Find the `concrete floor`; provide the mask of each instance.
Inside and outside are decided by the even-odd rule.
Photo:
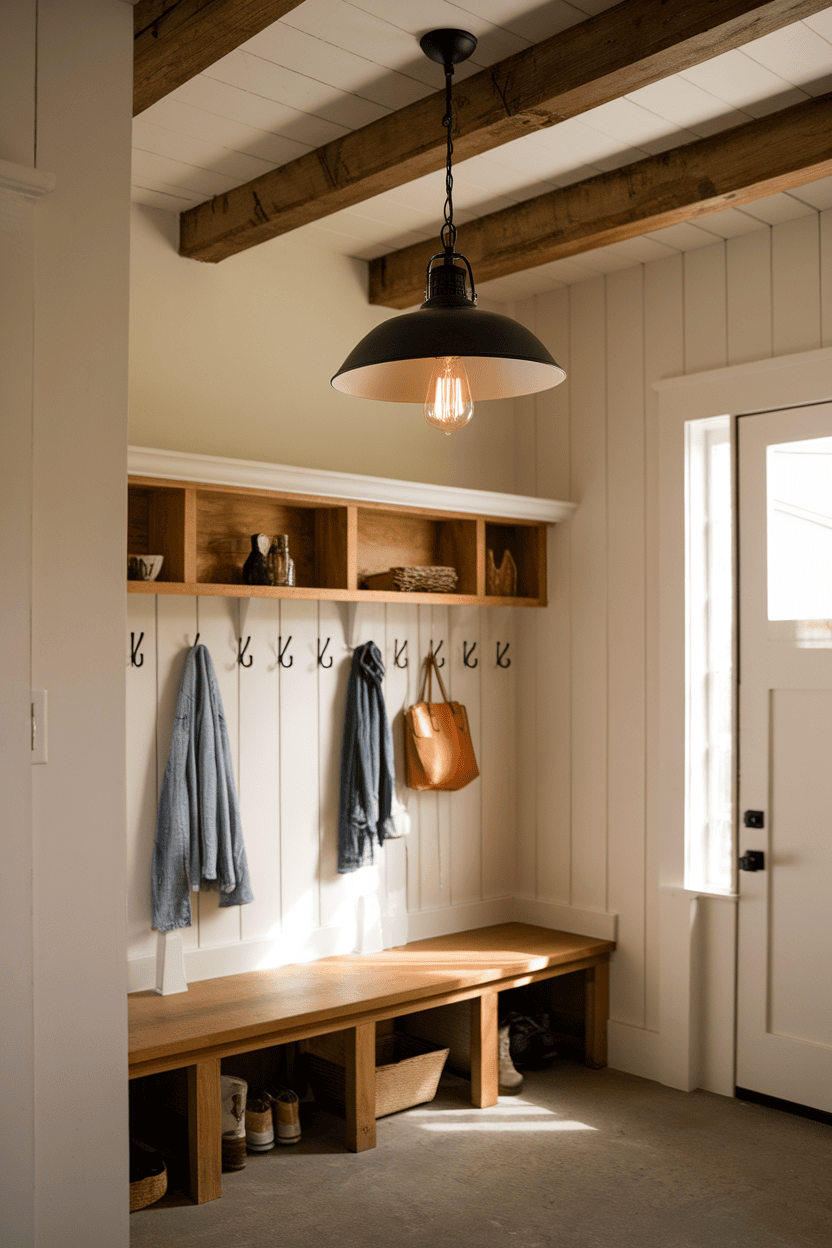
[[[336,1245],[340,1248],[504,1248],[572,1248],[831,1248],[832,1229],[832,1126],[703,1092],[685,1094],[614,1070],[590,1071],[575,1063],[557,1062],[549,1071],[527,1074],[521,1097],[503,1097],[493,1109],[473,1110],[468,1102],[469,1084],[445,1075],[435,1102],[378,1121],[378,1149],[355,1156],[345,1151],[342,1122],[311,1103],[303,1103],[303,1143],[248,1158],[246,1170],[223,1175],[223,1199],[197,1207],[173,1191],[156,1205],[131,1215],[132,1248],[309,1248]]]

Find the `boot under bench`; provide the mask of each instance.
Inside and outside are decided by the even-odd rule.
[[[585,1064],[596,1068],[606,1065],[609,958],[616,943],[520,923],[507,923],[415,942],[370,955],[341,955],[306,964],[256,971],[192,983],[187,994],[164,996],[148,991],[128,996],[130,1079],[181,1068],[187,1068],[190,1195],[198,1204],[221,1197],[221,1126],[220,1059],[343,1029],[346,1041],[346,1145],[352,1152],[375,1148],[375,1023],[461,1000],[471,1000],[471,1105],[482,1108],[496,1104],[498,1096],[498,992],[523,984],[583,970],[585,983]]]

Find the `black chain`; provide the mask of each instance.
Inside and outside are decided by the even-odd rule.
[[[446,126],[447,136],[446,175],[446,199],[444,207],[444,223],[440,233],[440,237],[447,257],[451,255],[455,250],[457,231],[453,221],[453,207],[452,192],[453,188],[452,165],[453,144],[452,137],[453,116],[452,107],[452,92],[451,87],[454,70],[452,65],[446,65],[445,73],[446,77],[446,110],[442,125]]]

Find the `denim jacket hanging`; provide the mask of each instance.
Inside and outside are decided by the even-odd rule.
[[[395,783],[393,744],[382,689],[384,670],[380,652],[370,640],[354,650],[348,688],[341,762],[338,863],[338,873],[349,873],[372,861],[375,840],[380,846],[386,837],[396,835],[391,812]]]
[[[152,925],[161,932],[188,926],[192,923],[190,891],[219,890],[221,908],[253,901],[242,833],[225,718],[214,670],[207,647],[197,644],[188,655],[179,692],[172,735],[158,809],[151,873]]]

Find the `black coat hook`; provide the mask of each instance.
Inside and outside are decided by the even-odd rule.
[[[320,638],[318,638],[318,662],[320,666],[329,669],[333,664],[333,658],[331,655],[328,662],[324,662],[324,657],[331,640],[328,636],[322,651],[320,647]]]
[[[398,648],[397,641],[398,640],[394,639],[394,666],[403,669],[408,667],[408,660],[405,656],[403,663],[398,660],[404,656],[407,645],[407,638],[403,643],[401,649]]]
[[[442,639],[434,651],[433,642],[431,639],[430,647],[430,651],[434,656],[435,659],[438,655],[443,645]],[[443,659],[437,662],[437,667],[441,667],[445,665],[445,660]]]
[[[477,646],[477,642],[472,643],[470,650],[467,648],[467,644],[463,639],[463,661],[464,665],[470,668],[475,668],[478,664],[478,659],[474,658],[470,661]]]
[[[199,640],[200,634],[201,633],[197,632],[194,643],[193,642],[194,647],[199,644]]]
[[[282,643],[282,637],[279,635],[278,642],[278,659],[281,666],[285,668],[291,667],[293,664],[293,656],[289,657],[288,662],[284,662],[284,658],[287,649],[293,637],[290,634],[284,646]]]
[[[249,656],[248,662],[245,662],[245,655],[250,643],[250,636],[246,638],[245,645],[242,645],[242,638],[238,638],[238,663],[242,666],[246,668],[250,667],[253,662],[253,656]]]
[[[144,656],[137,653],[144,637],[144,632],[140,633],[137,642],[135,639],[135,634],[131,631],[131,665],[135,667],[142,667],[144,660]]]
[[[500,649],[500,643],[496,642],[496,663],[498,667],[507,668],[511,665],[511,659],[506,657],[510,643],[506,643],[502,651]]]

